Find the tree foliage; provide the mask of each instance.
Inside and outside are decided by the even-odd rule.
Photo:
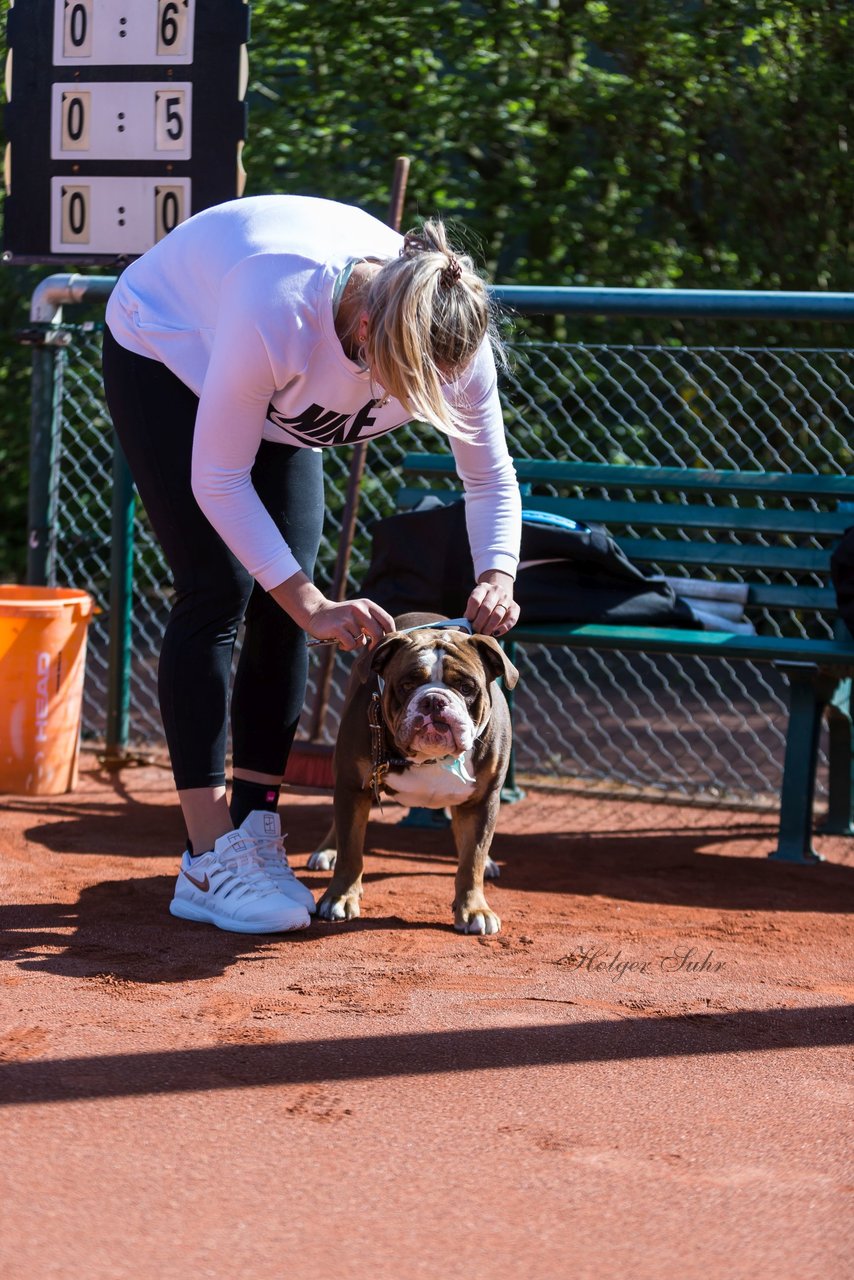
[[[297,190],[367,204],[381,211],[394,155],[404,153],[413,159],[412,204],[421,212],[457,215],[474,234],[494,278],[505,282],[758,288],[844,289],[851,285],[854,178],[848,153],[854,17],[846,0],[682,0],[443,0],[375,5],[365,0],[279,3],[261,0],[254,7],[250,146],[247,150],[250,190]]]

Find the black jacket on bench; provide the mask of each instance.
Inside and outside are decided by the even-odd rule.
[[[693,613],[663,578],[650,575],[631,562],[610,534],[599,526],[580,525],[577,530],[526,521],[523,516],[521,562],[547,560],[552,562],[519,569],[515,591],[523,624],[552,623],[598,623],[682,627],[697,626]],[[436,505],[387,517],[374,523],[372,559],[361,592],[394,615],[415,610],[458,616],[463,613],[475,578],[467,538],[463,500],[444,505]]]

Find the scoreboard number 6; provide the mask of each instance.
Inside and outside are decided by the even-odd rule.
[[[187,51],[188,23],[188,0],[158,0],[157,53],[159,57],[184,55]]]

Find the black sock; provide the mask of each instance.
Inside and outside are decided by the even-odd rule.
[[[281,786],[270,784],[258,783],[237,778],[232,781],[232,790],[230,804],[230,815],[235,828],[239,827],[245,819],[252,811],[259,810],[276,813]]]

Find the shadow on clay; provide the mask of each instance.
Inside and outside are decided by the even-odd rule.
[[[128,1096],[182,1094],[215,1090],[351,1080],[441,1075],[573,1064],[760,1052],[848,1045],[854,1038],[851,1006],[816,1007],[527,1025],[238,1045],[16,1062],[0,1065],[0,1106]]]
[[[444,921],[414,921],[395,916],[372,916],[344,922],[327,923],[313,919],[309,929],[265,935],[244,935],[172,918],[167,910],[174,886],[174,875],[104,882],[84,888],[76,903],[0,905],[0,954],[23,970],[43,972],[74,979],[109,976],[120,981],[143,984],[185,983],[220,976],[235,963],[265,959],[277,951],[350,932],[428,930],[453,934],[452,926]]]

